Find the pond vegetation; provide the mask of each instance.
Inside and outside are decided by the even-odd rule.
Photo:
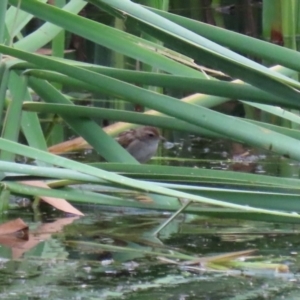
[[[297,299],[299,292],[299,163],[300,159],[299,110],[299,27],[300,5],[297,0],[222,0],[200,1],[154,0],[69,0],[1,0],[0,6],[0,118],[2,131],[0,141],[0,212],[1,299],[142,299]],[[146,141],[154,139],[153,149],[145,157],[116,137],[123,131],[149,125]],[[158,141],[160,145],[154,157],[148,161],[155,151]]]

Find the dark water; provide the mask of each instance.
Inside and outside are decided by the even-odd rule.
[[[42,215],[42,222],[35,221],[31,212],[21,212],[23,220],[29,224],[32,235],[30,241],[39,241],[32,249],[28,243],[6,246],[2,244],[0,251],[1,260],[0,279],[1,299],[162,299],[280,299],[289,295],[289,299],[294,299],[299,291],[299,254],[300,247],[299,236],[300,226],[243,221],[211,219],[189,215],[181,215],[164,229],[157,238],[150,235],[167,216],[163,213],[155,213],[146,211],[128,210],[109,211],[96,206],[82,208],[86,216],[80,219],[62,218],[49,212]],[[250,257],[247,264],[243,263],[238,266],[221,263],[209,264],[199,263],[192,266],[177,265],[165,260],[179,261],[167,256],[171,254],[182,254],[206,257],[248,249],[258,249]],[[19,211],[4,217],[8,219],[21,215]],[[57,230],[59,222],[66,224],[61,230]],[[243,262],[237,258],[236,262]],[[28,246],[28,250],[22,253]]]

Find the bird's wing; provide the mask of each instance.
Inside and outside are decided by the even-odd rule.
[[[122,147],[127,148],[128,145],[135,139],[135,135],[134,134],[135,130],[133,129],[132,129],[122,132],[115,138],[116,140]]]

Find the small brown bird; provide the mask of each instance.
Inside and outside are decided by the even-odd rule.
[[[159,142],[162,140],[165,140],[160,134],[157,128],[149,126],[140,127],[135,129],[131,129],[127,131],[122,132],[116,137],[116,141],[132,155],[135,159],[141,163],[144,163],[151,159],[152,156],[154,156],[157,150]]]

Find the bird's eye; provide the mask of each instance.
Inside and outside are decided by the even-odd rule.
[[[150,137],[154,137],[154,134],[152,133],[148,133],[149,138]]]

